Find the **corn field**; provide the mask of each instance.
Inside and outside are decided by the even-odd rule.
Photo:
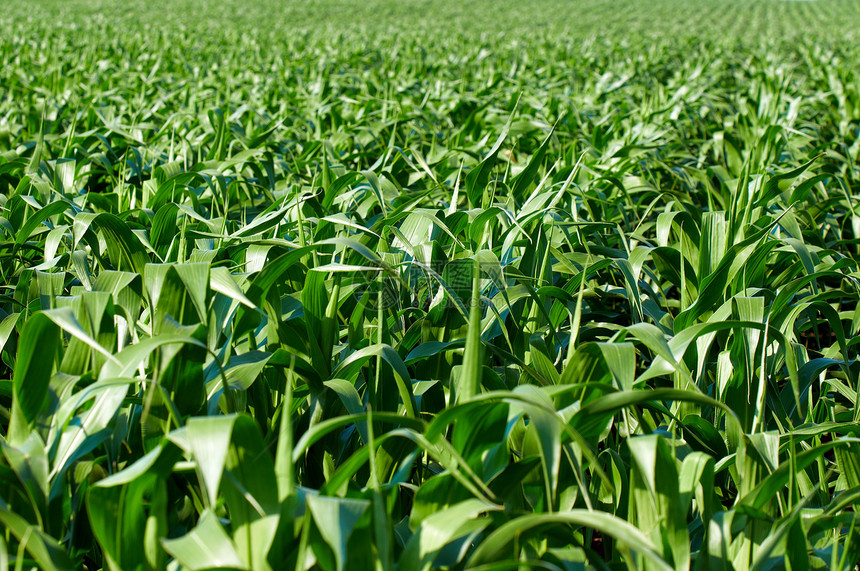
[[[0,522],[0,569],[421,571],[435,569],[853,570],[860,561],[860,165],[860,3],[850,0],[519,0],[250,0],[198,1],[38,0],[0,3]]]

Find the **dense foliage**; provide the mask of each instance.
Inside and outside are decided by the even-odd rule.
[[[587,1],[430,0],[101,2],[44,0],[3,5],[0,15],[0,526],[0,569],[418,569],[439,568],[852,569],[860,558],[860,457],[858,255],[860,248],[860,4],[847,0],[805,2],[709,0]]]

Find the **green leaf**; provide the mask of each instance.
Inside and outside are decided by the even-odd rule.
[[[482,382],[482,371],[483,366],[481,332],[482,311],[481,292],[481,263],[476,255],[473,262],[471,298],[469,304],[469,312],[468,327],[462,367],[455,389],[456,402],[461,403],[468,401],[480,393]]]
[[[252,309],[256,309],[254,305],[246,296],[236,283],[227,268],[218,266],[210,268],[210,286],[212,290],[219,293]]]
[[[196,417],[189,419],[186,424],[187,432],[187,440],[193,453],[196,465],[208,499],[208,505],[213,507],[217,504],[219,488],[229,450],[233,427],[237,417],[233,415],[210,417]]]
[[[36,513],[43,517],[47,516],[47,508],[49,492],[49,465],[47,451],[44,443],[38,433],[34,431],[21,446],[15,447],[11,446],[5,442],[1,443],[3,455],[25,489],[28,497]]]
[[[219,522],[217,516],[208,509],[203,512],[195,528],[185,535],[176,539],[162,539],[161,543],[164,549],[179,562],[182,568],[192,571],[202,571],[208,569],[247,569],[240,558],[232,541]]]
[[[540,456],[548,493],[547,501],[549,507],[555,504],[558,487],[561,456],[561,444],[562,424],[559,417],[550,412],[554,407],[552,401],[539,388],[529,385],[519,385],[513,392],[525,400],[515,402],[515,406],[520,407],[527,413],[537,435],[540,446]],[[528,401],[535,401],[539,406],[533,405]]]
[[[469,499],[438,511],[424,518],[410,539],[399,562],[398,568],[404,571],[412,571],[425,570],[432,568],[434,561],[440,550],[449,542],[457,537],[460,529],[481,514],[499,508],[476,499]],[[485,520],[485,525],[489,524],[489,520]]]
[[[5,502],[0,499],[0,523],[20,542],[26,541],[26,550],[40,567],[46,571],[65,570],[70,570],[75,568],[71,560],[59,542],[28,522],[21,516],[9,510]]]
[[[307,504],[321,535],[327,544],[333,551],[335,558],[337,571],[343,571],[348,557],[347,548],[347,543],[356,526],[370,506],[371,502],[364,500],[334,498],[315,495],[308,495]]]
[[[634,526],[620,518],[602,512],[578,509],[563,513],[547,514],[530,514],[517,517],[496,529],[483,540],[468,561],[467,567],[473,567],[499,559],[506,553],[510,553],[516,537],[536,533],[542,528],[560,527],[565,528],[569,526],[584,527],[596,530],[613,539],[627,545],[653,564],[655,568],[667,571],[673,569],[660,556],[651,540]]]
[[[480,163],[469,172],[466,178],[466,192],[470,207],[486,207],[487,205],[483,203],[482,196],[486,195],[486,189],[490,174],[495,164],[498,153],[509,132],[514,115],[513,112],[502,129],[495,143],[489,152]]]
[[[109,567],[116,570],[133,569],[155,569],[165,566],[164,556],[157,541],[167,535],[167,495],[164,485],[181,453],[180,449],[169,443],[159,445],[127,468],[99,481],[87,494],[87,511],[93,532],[98,541]]]
[[[108,255],[118,270],[131,271],[140,274],[144,274],[144,267],[148,261],[146,251],[140,241],[123,221],[114,215],[106,213],[93,214],[83,212],[76,215],[73,225],[75,246],[89,231],[94,230],[103,234],[107,245]]]
[[[534,180],[540,167],[542,166],[547,149],[555,131],[554,126],[547,135],[541,144],[531,157],[525,168],[515,177],[511,183],[511,196],[518,201],[522,201],[527,188]]]
[[[360,368],[373,356],[379,356],[392,367],[395,373],[394,377],[397,390],[409,416],[416,417],[417,406],[415,403],[411,377],[399,354],[390,346],[383,344],[374,344],[352,354],[339,365],[332,373],[332,377],[351,379],[357,375]]]
[[[37,211],[28,218],[25,224],[16,235],[14,246],[14,250],[19,249],[31,236],[38,226],[47,220],[51,217],[64,212],[71,207],[70,203],[63,201],[57,201],[46,205]]]
[[[59,329],[48,316],[42,313],[37,313],[27,320],[20,335],[17,360],[13,375],[13,406],[20,412],[22,420],[28,425],[32,424],[48,400],[48,388],[56,357],[61,348]],[[14,445],[27,439],[27,426],[16,426],[14,416],[13,423],[9,430],[9,441]]]
[[[631,481],[631,494],[630,498],[631,518],[642,532],[652,533],[656,528],[662,540],[660,544],[668,545],[668,550],[664,550],[664,558],[673,562],[675,570],[685,570],[689,568],[690,554],[690,544],[686,519],[687,507],[682,501],[679,485],[679,476],[674,453],[669,448],[664,438],[659,435],[648,435],[628,439],[627,443],[635,468],[635,476]]]
[[[209,263],[182,263],[174,266],[188,293],[197,312],[200,322],[206,325],[208,321],[208,316],[207,293],[209,286]]]
[[[280,508],[273,460],[266,448],[256,423],[248,416],[242,415],[236,418],[225,466],[227,476],[222,489],[231,517],[231,527],[236,548],[246,567],[253,569],[268,569],[267,556],[274,540],[280,516]]]

